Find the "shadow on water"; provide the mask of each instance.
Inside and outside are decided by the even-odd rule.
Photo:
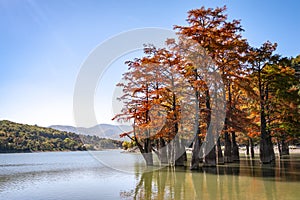
[[[125,199],[214,199],[298,199],[299,195],[298,186],[300,179],[300,155],[294,155],[287,158],[279,159],[274,163],[269,165],[261,165],[257,159],[251,159],[244,156],[239,163],[232,163],[215,167],[203,167],[197,171],[191,171],[186,167],[168,167],[155,171],[140,174],[136,176],[137,180],[137,184],[135,188],[129,192],[123,191],[119,195]]]

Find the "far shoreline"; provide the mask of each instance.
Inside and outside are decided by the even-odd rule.
[[[26,154],[35,153],[42,153],[57,152],[87,152],[102,151],[120,150],[122,150],[121,148],[118,148],[114,149],[104,149],[88,150],[73,150],[75,151],[69,150],[63,150],[59,151],[61,150],[51,151],[14,151],[0,152],[0,154],[18,154],[22,153]]]
[[[121,154],[122,153],[129,153],[131,154],[140,153],[138,149],[133,148],[125,150],[121,148],[116,148],[114,149],[104,149],[86,150],[73,150],[75,151],[70,150],[52,151],[14,151],[0,152],[0,154],[20,154],[41,153],[60,152],[87,152],[108,151],[119,150]],[[296,148],[292,149],[289,149],[289,153],[292,154],[300,154],[300,148]],[[239,149],[239,153],[241,154],[245,154],[246,156],[246,150],[244,149]],[[260,149],[256,148],[254,150],[255,155],[259,155],[259,150]],[[277,148],[274,148],[275,153],[278,157],[279,153]],[[191,153],[192,152],[187,151],[187,153]],[[286,156],[288,156],[287,154]]]

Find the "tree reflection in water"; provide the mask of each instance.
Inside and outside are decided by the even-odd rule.
[[[253,160],[249,158],[241,159],[240,163],[235,163],[213,167],[204,167],[197,171],[190,171],[188,167],[166,167],[159,170],[142,173],[140,167],[136,171],[137,185],[132,191],[121,191],[120,196],[125,199],[143,200],[154,199],[160,200],[171,199],[256,199],[297,199],[300,194],[297,183],[300,181],[300,159],[297,157],[279,160],[272,165],[265,166],[261,166],[258,160]]]

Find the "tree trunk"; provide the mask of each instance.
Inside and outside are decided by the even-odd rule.
[[[246,145],[246,155],[249,156],[249,140],[248,138]]]
[[[232,101],[231,94],[231,85],[229,81],[227,84],[228,95],[227,108],[227,113],[226,115],[224,127],[225,131],[224,135],[225,137],[225,141],[224,158],[224,162],[227,163],[231,163],[232,161],[232,145],[230,136],[227,129],[228,129],[228,123],[230,119],[231,121],[231,99]]]
[[[142,145],[135,139],[137,145],[145,161],[147,166],[152,166],[153,164],[152,149],[151,142],[149,138],[148,138],[144,141],[144,145]],[[134,138],[136,138],[135,127],[134,128]]]
[[[281,145],[279,138],[277,138],[277,143],[279,155],[281,158],[282,154],[282,150]]]
[[[200,128],[197,129],[197,130],[193,144],[192,151],[191,165],[190,169],[192,170],[196,170],[199,169],[200,157],[201,138],[199,136],[200,132]]]
[[[146,165],[149,166],[153,166],[153,158],[151,154],[149,153],[144,153],[143,156],[146,162]]]
[[[144,143],[144,153],[142,153],[144,158],[146,162],[146,165],[149,166],[153,166],[153,162],[152,147],[151,142],[149,138],[147,138]]]
[[[270,136],[265,135],[261,137],[260,144],[260,159],[261,163],[266,164],[268,164],[275,160],[275,156],[273,148],[273,144],[272,144]]]
[[[254,158],[254,148],[253,139],[251,138],[249,138],[250,144],[250,150],[251,158]]]
[[[235,132],[232,132],[232,160],[235,161],[239,161],[239,150],[238,146],[236,142],[236,137]]]
[[[271,137],[264,129],[263,131],[265,125],[262,123],[261,122],[261,127],[264,127],[261,130],[260,148],[260,159],[261,163],[266,164],[268,164],[275,160],[275,155],[272,142],[271,141]]]
[[[184,166],[186,158],[186,154],[185,147],[182,143],[182,141],[180,137],[178,135],[179,126],[178,123],[177,107],[176,100],[177,99],[175,94],[173,91],[172,96],[172,113],[173,111],[172,122],[173,125],[172,130],[172,135],[174,136],[173,141],[173,150],[174,156],[173,154],[174,160],[173,164],[176,166]],[[174,80],[172,75],[172,89],[174,86]]]
[[[184,140],[176,138],[178,139],[176,139],[175,148],[175,166],[184,166],[187,159],[187,157],[185,149],[185,144],[184,146],[183,141]]]
[[[159,148],[158,151],[159,157],[158,155],[161,164],[168,164],[167,153],[167,146],[166,148],[165,140],[163,138],[159,138],[158,144]]]
[[[175,165],[174,164],[175,159],[174,158],[174,142],[169,142],[167,146],[168,161],[168,165],[171,166]]]
[[[194,138],[192,150],[192,156],[190,169],[192,170],[196,170],[199,169],[200,158],[200,154],[201,140],[200,136],[199,136],[201,132],[200,127],[200,107],[201,105],[199,99],[199,91],[196,90],[195,93],[195,107],[196,113],[195,111],[196,116],[195,117],[194,134]]]
[[[271,139],[270,132],[267,131],[266,125],[265,106],[265,96],[263,87],[261,81],[261,71],[259,70],[258,80],[259,82],[259,86],[260,106],[260,130],[261,134],[260,141],[260,159],[261,163],[266,164],[268,164],[275,160],[275,155],[272,142]]]
[[[225,164],[224,163],[224,159],[221,147],[220,138],[218,138],[217,145],[217,160],[218,162],[217,163],[221,165]]]
[[[215,142],[216,144],[216,137],[215,139],[216,133],[209,129],[211,120],[211,109],[210,100],[210,96],[208,88],[207,89],[205,92],[206,94],[206,108],[208,112],[207,115],[207,121],[206,119],[207,127],[207,131],[205,145],[205,155],[204,159],[203,166],[211,167],[215,167],[216,165],[216,147]]]
[[[224,157],[224,162],[227,163],[231,163],[232,161],[232,156],[231,151],[232,153],[231,146],[232,148],[229,132],[228,134],[227,129],[224,134],[225,138],[225,142]]]
[[[289,155],[289,150],[288,145],[283,138],[281,141],[281,146],[282,156],[285,155]]]
[[[216,152],[215,147],[217,146],[213,146],[213,147],[209,152],[209,153],[204,156],[204,160],[203,165],[205,167],[215,167],[216,165]],[[205,146],[207,146],[206,144]]]
[[[145,160],[147,166],[152,166],[153,164],[153,163],[152,146],[150,138],[150,131],[149,129],[145,131],[146,138],[144,142],[144,148],[142,153]],[[149,95],[148,86],[146,83],[146,100],[147,104],[149,102],[148,97]],[[149,110],[147,110],[145,114],[146,120],[146,122],[149,122],[150,120],[149,114]]]

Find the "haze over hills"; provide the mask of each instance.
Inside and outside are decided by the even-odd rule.
[[[126,132],[132,131],[132,127],[127,125],[120,125],[102,124],[98,124],[98,125],[88,128],[81,127],[77,127],[64,125],[52,125],[48,127],[54,129],[61,131],[71,132],[73,133],[87,135],[91,135],[91,136],[95,135],[102,138],[107,138],[121,140],[121,139],[119,136],[121,133]]]

